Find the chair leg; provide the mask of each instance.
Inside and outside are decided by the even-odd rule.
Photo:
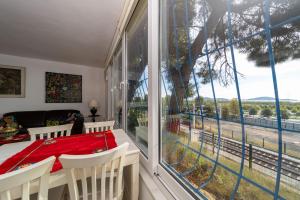
[[[74,172],[74,168],[73,170],[71,169],[66,169],[65,172],[66,170],[66,175],[68,182],[68,186],[70,198],[72,200],[79,200],[79,194],[76,180]]]
[[[47,174],[43,175],[40,179],[40,190],[38,196],[38,200],[46,200],[48,199],[49,179],[49,174]]]

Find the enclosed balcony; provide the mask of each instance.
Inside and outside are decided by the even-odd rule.
[[[79,1],[63,0],[45,1],[30,0],[26,1],[2,0],[0,4],[0,115],[4,117],[0,121],[0,200],[21,198],[28,199],[160,199],[240,199],[287,199],[300,200],[300,95],[298,88],[300,72],[300,0],[147,0]]]

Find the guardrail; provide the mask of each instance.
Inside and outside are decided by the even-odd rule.
[[[277,121],[273,119],[263,118],[258,117],[254,117],[244,116],[244,124],[247,125],[252,125],[260,127],[267,128],[277,129],[278,127]],[[299,132],[300,134],[300,121],[299,123],[286,121],[287,120],[282,120],[282,128],[284,131]],[[230,122],[240,123],[240,118],[238,117],[234,117],[230,116],[225,119],[226,118],[222,118],[219,120]],[[197,120],[197,118],[201,118],[201,115],[196,113],[181,113],[182,115],[195,117]],[[209,119],[214,119],[215,121],[215,118],[211,117],[204,116],[204,118]]]

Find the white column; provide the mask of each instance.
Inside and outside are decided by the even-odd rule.
[[[159,115],[160,117],[159,108],[159,82],[160,78],[159,73],[159,65],[160,67],[159,60],[159,0],[149,0],[148,3],[148,51],[149,73],[149,84],[148,91],[149,95],[148,102],[148,118],[149,122],[148,127],[148,152],[149,160],[150,164],[147,170],[152,174],[156,170],[159,160],[158,161],[159,156],[158,152],[159,142],[158,144],[159,138]]]
[[[126,109],[127,102],[126,104],[127,100],[126,98],[127,96],[127,59],[126,42],[126,35],[124,31],[122,38],[122,127],[126,132],[126,124],[127,108]]]

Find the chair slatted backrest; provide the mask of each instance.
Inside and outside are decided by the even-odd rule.
[[[68,186],[70,194],[71,200],[79,200],[80,197],[76,178],[76,174],[81,174],[80,178],[82,185],[82,194],[83,200],[88,200],[87,179],[87,172],[91,172],[91,194],[93,200],[99,199],[104,200],[107,196],[109,200],[116,199],[121,200],[123,191],[122,183],[123,181],[123,171],[125,159],[125,155],[129,145],[129,143],[125,143],[113,149],[104,152],[86,155],[62,155],[59,159],[63,167],[67,177],[68,182]],[[100,192],[100,197],[102,198],[97,197],[97,175],[100,174],[101,181]],[[108,191],[106,187],[107,181],[106,183],[107,177],[109,180]]]
[[[84,123],[85,131],[85,133],[98,132],[106,131],[108,130],[112,130],[114,126],[115,121],[105,121],[103,122],[92,122]]]
[[[55,158],[56,157],[52,156],[51,157],[27,167],[14,171],[4,174],[0,175],[0,188],[1,200],[10,200],[12,199],[10,191],[11,190],[18,187],[21,187],[22,196],[22,200],[30,200],[30,183],[33,181],[39,180],[39,185],[38,200],[48,200],[49,177]]]
[[[38,139],[44,139],[55,138],[63,136],[70,136],[71,134],[71,130],[73,126],[73,124],[66,124],[64,125],[63,125],[47,127],[29,128],[28,130],[31,137],[31,141],[34,141]]]

